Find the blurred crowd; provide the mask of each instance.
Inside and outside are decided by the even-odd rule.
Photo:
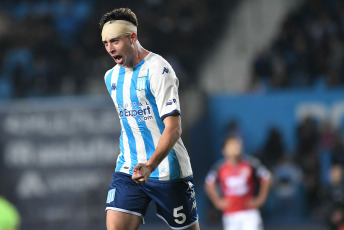
[[[329,88],[333,88],[344,85],[344,69],[342,64],[344,60],[344,2],[340,0],[305,0],[301,7],[296,10],[291,12],[284,21],[276,37],[267,49],[259,51],[253,62],[252,71],[253,71],[250,88],[251,91],[259,91],[273,89],[294,88],[305,87],[318,89]]]
[[[311,116],[303,118],[295,129],[295,135],[296,145],[292,152],[287,152],[283,139],[283,135],[277,127],[272,127],[266,137],[265,144],[254,153],[273,171],[274,182],[268,202],[264,208],[265,214],[274,220],[279,221],[294,222],[304,218],[309,218],[323,222],[333,230],[344,229],[344,137],[343,128],[335,126],[331,120],[318,120]],[[282,25],[277,36],[268,48],[259,52],[253,62],[253,74],[250,87],[251,91],[265,92],[271,90],[306,88],[315,90],[332,89],[344,86],[344,1],[336,0],[307,0],[298,8],[289,14]]]
[[[2,0],[0,6],[0,98],[9,98],[56,95],[83,94],[105,92],[103,86],[103,75],[113,64],[102,46],[98,23],[101,16],[106,12],[119,7],[129,7],[137,14],[139,21],[138,33],[141,44],[146,48],[165,57],[173,66],[181,82],[180,86],[185,88],[197,81],[196,75],[198,66],[202,63],[202,58],[219,36],[212,36],[212,34],[219,34],[228,15],[228,10],[232,8],[238,0],[224,1],[219,1],[215,4],[208,0],[186,0],[168,1],[156,0],[134,1],[113,1],[107,0],[100,3],[89,0],[56,0],[52,1],[16,0]]]
[[[344,228],[344,146],[343,140],[344,134],[342,130],[334,125],[328,120],[318,120],[310,116],[306,116],[295,128],[295,136],[296,144],[295,148],[290,151],[285,145],[283,134],[278,127],[271,127],[266,136],[263,144],[259,149],[255,150],[252,154],[260,159],[273,173],[273,185],[269,195],[267,203],[263,209],[263,214],[267,222],[284,223],[288,224],[293,223],[298,223],[307,219],[314,221],[319,221],[327,224],[331,229],[336,230]],[[241,135],[245,139],[243,132],[236,121],[231,121],[226,128],[226,135],[230,134]]]
[[[269,200],[265,208],[265,213],[277,221],[294,222],[306,217],[324,222],[333,230],[344,229],[344,144],[343,139],[344,135],[342,127],[337,127],[329,120],[319,121],[312,117],[305,117],[295,129],[296,148],[291,152],[287,152],[283,139],[283,135],[276,126],[271,128],[261,149],[257,150],[256,154],[273,172],[275,179]],[[280,89],[305,88],[316,90],[333,89],[344,86],[344,69],[342,64],[344,60],[344,2],[339,0],[306,0],[299,8],[289,14],[282,25],[278,34],[268,49],[260,51],[253,63],[253,74],[250,87],[251,91],[264,91]]]

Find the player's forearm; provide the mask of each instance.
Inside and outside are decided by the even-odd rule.
[[[216,190],[215,185],[209,184],[206,183],[205,185],[205,189],[206,193],[213,204],[216,206],[217,202],[219,202],[220,199],[221,201],[221,199],[217,191]]]
[[[257,198],[260,202],[262,206],[265,202],[270,188],[270,180],[263,180],[262,182],[261,180],[260,188]]]
[[[165,123],[165,129],[162,134],[160,138],[157,146],[155,151],[152,156],[147,162],[146,165],[148,165],[151,169],[151,171],[154,171],[162,161],[170,152],[179,138],[180,138],[182,131],[180,121],[180,116],[176,119],[172,118],[173,122],[169,123],[169,122]]]

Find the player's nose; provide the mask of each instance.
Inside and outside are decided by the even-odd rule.
[[[106,48],[108,53],[111,54],[115,52],[114,46],[112,44],[108,44],[108,46]]]

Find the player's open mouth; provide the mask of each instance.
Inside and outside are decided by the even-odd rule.
[[[122,62],[122,56],[120,55],[115,56],[113,57],[115,61],[117,64]]]

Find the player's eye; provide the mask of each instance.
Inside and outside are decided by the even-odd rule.
[[[109,41],[112,43],[117,44],[118,43],[118,39],[113,39]]]

